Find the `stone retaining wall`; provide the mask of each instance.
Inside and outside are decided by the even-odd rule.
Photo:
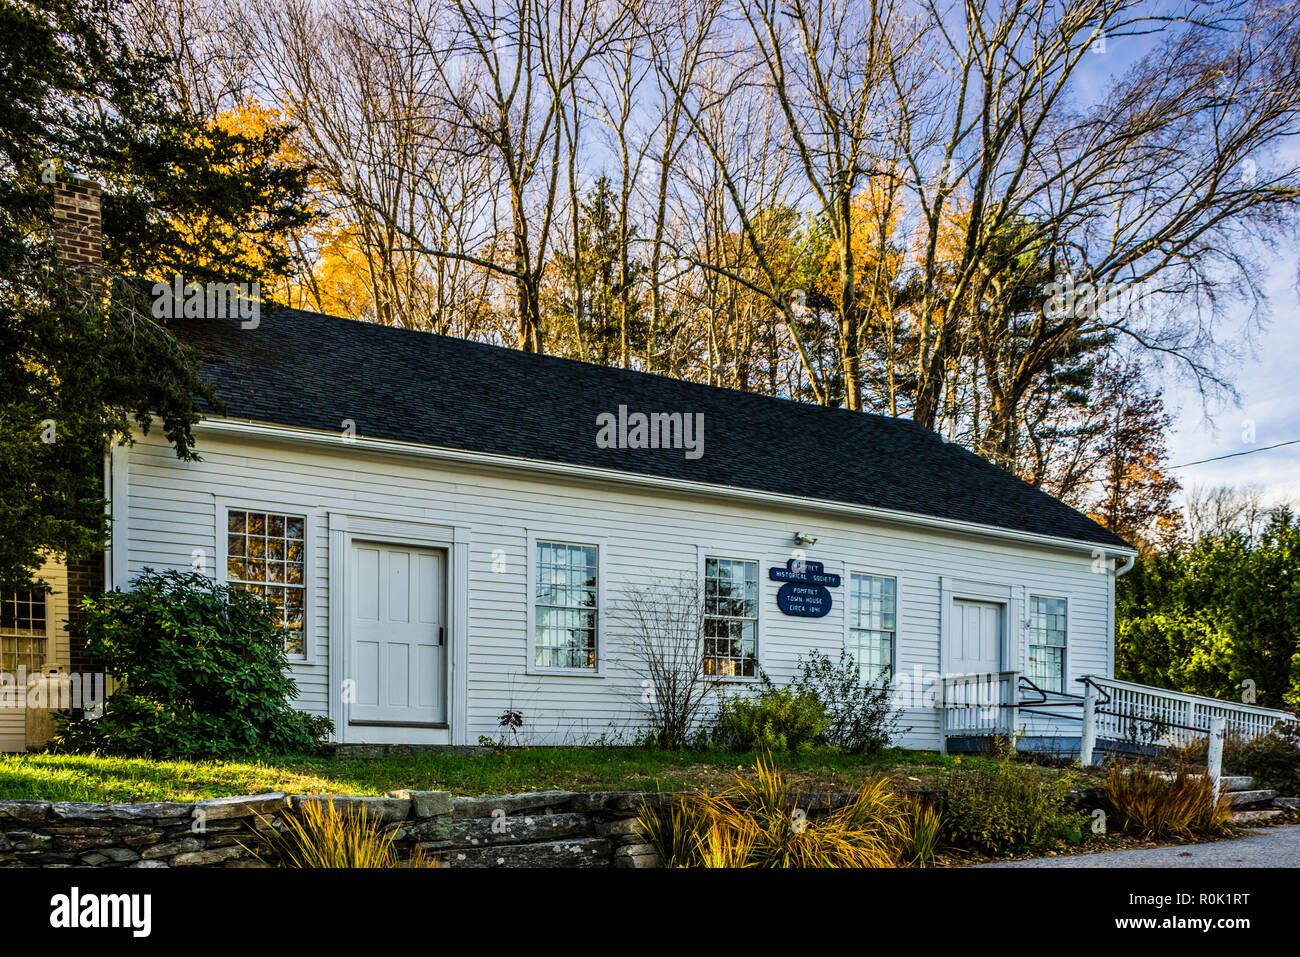
[[[337,808],[364,807],[368,819],[379,819],[392,831],[403,857],[417,846],[448,867],[655,867],[659,859],[641,836],[635,814],[642,801],[657,798],[634,792],[545,792],[477,797],[453,797],[449,792],[403,790],[380,797],[331,796]],[[290,795],[279,792],[184,803],[115,804],[0,801],[0,867],[45,866],[111,867],[262,866],[242,845],[254,843],[250,827],[265,828],[264,822],[307,802],[331,800],[329,795]]]

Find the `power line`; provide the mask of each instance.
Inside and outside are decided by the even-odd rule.
[[[1247,455],[1291,445],[1300,444],[1300,438],[1271,445],[1204,459],[1171,466],[1167,468],[1175,469]]]

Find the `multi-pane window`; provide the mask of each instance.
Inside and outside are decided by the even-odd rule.
[[[0,671],[12,674],[22,665],[29,673],[39,672],[46,660],[47,613],[45,594],[33,591],[0,592]]]
[[[1043,690],[1063,692],[1065,681],[1065,653],[1067,637],[1067,607],[1065,599],[1032,596],[1029,626],[1029,652],[1028,677]]]
[[[534,665],[544,668],[595,669],[598,604],[598,550],[595,546],[542,542],[536,542],[536,576],[534,632]]]
[[[703,670],[706,675],[748,677],[755,676],[757,668],[758,564],[753,562],[716,558],[706,558],[704,580],[704,646]]]
[[[305,553],[305,516],[233,509],[228,511],[226,579],[229,585],[246,590],[263,598],[274,607],[276,624],[287,630],[286,652],[291,655],[304,655]]]
[[[887,682],[892,679],[894,646],[896,631],[897,599],[896,580],[892,577],[852,573],[849,601],[849,649],[858,665],[861,678],[868,683]]]

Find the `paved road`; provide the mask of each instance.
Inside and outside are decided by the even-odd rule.
[[[1247,830],[1242,837],[1204,844],[1116,851],[975,865],[979,867],[1082,868],[1147,868],[1170,867],[1213,868],[1300,867],[1300,824]]]

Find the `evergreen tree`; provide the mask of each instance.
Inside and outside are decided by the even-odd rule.
[[[622,365],[624,356],[645,355],[648,322],[637,289],[645,273],[645,264],[621,241],[616,199],[608,177],[602,175],[580,204],[576,247],[557,252],[554,264],[559,290],[552,303],[552,329],[571,339],[571,346],[563,351],[585,360],[604,365]],[[630,247],[637,230],[630,226],[626,245]],[[624,276],[624,256],[628,265]]]
[[[26,585],[46,557],[81,557],[105,546],[108,533],[102,487],[102,457],[107,446],[158,420],[179,457],[195,457],[193,430],[203,402],[219,409],[218,399],[199,379],[196,357],[158,324],[135,284],[115,280],[111,270],[183,274],[188,280],[255,279],[288,265],[275,256],[276,236],[307,220],[302,200],[306,172],[289,170],[269,160],[287,130],[251,137],[225,132],[168,104],[160,94],[159,60],[134,53],[114,25],[115,0],[0,0],[0,33],[6,37],[6,66],[0,73],[0,588]],[[59,261],[53,238],[52,183],[73,173],[99,179],[109,187],[104,204],[105,271],[70,271]]]
[[[1290,512],[1278,509],[1257,542],[1240,532],[1203,538],[1184,552],[1170,551],[1141,558],[1131,573],[1119,580],[1117,595],[1117,676],[1127,679],[1217,697],[1253,701],[1272,707],[1300,707],[1300,524]]]

